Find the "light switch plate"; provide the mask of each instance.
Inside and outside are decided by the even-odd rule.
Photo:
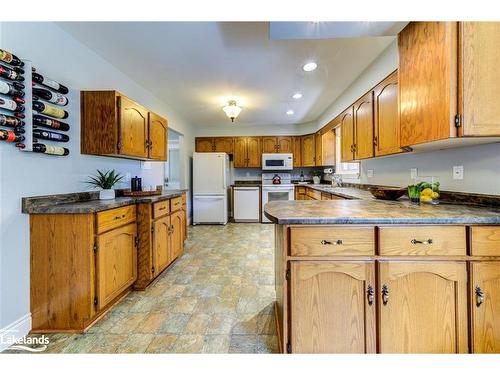
[[[372,178],[374,175],[374,170],[372,169],[368,169],[367,172],[367,176],[368,178]]]
[[[462,166],[453,166],[453,179],[458,180],[463,180],[464,178],[464,167]]]
[[[416,168],[411,168],[410,171],[410,175],[412,179],[416,179],[418,175],[418,169]]]

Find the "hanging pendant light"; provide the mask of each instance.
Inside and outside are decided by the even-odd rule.
[[[235,100],[229,100],[227,105],[222,108],[225,113],[230,120],[231,118],[231,122],[234,122],[234,119],[237,118],[242,109],[242,108],[238,106]]]

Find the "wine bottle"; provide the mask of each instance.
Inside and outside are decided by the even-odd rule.
[[[21,84],[17,82],[13,82],[11,83],[3,81],[0,81],[0,93],[5,94],[10,96],[23,97],[24,95],[24,91],[21,91],[24,89],[24,85]]]
[[[62,94],[67,94],[70,90],[65,86],[55,81],[48,78],[42,76],[41,74],[32,72],[32,80],[36,83],[45,86],[54,90]]]
[[[25,137],[21,135],[16,134],[16,132],[9,130],[0,130],[0,140],[2,140],[8,142],[14,142],[18,143],[19,142],[23,142],[25,139]]]
[[[65,106],[69,103],[67,97],[59,93],[54,93],[49,90],[44,89],[40,88],[33,88],[33,94],[44,100],[48,101],[48,102],[63,106]]]
[[[68,117],[70,115],[66,111],[56,107],[43,103],[39,101],[33,101],[33,109],[38,112],[52,117],[63,119]]]
[[[24,77],[17,72],[11,68],[8,67],[1,64],[0,65],[0,76],[11,80],[24,81]]]
[[[62,122],[52,119],[39,115],[34,114],[33,119],[33,124],[37,126],[64,131],[68,131],[71,127],[66,123]]]
[[[25,110],[24,106],[16,102],[16,101],[5,98],[1,98],[0,96],[0,108],[3,108],[12,111],[17,111],[21,112]]]
[[[33,144],[33,152],[42,153],[65,156],[69,154],[69,150],[67,148],[56,146],[51,146],[40,143],[35,143],[37,144]]]
[[[24,62],[23,62],[15,55],[5,50],[1,49],[0,50],[0,60],[1,60],[11,65],[16,66],[24,66]]]
[[[53,141],[64,142],[68,142],[69,140],[69,136],[55,132],[35,129],[34,131],[33,129],[33,137],[40,139],[44,139]]]
[[[23,143],[16,143],[16,144],[15,146],[21,149],[23,149],[27,146]]]
[[[20,127],[25,125],[24,121],[12,116],[1,114],[0,115],[0,126],[13,127]]]
[[[14,116],[18,118],[23,119],[25,118],[25,114],[22,112],[16,112],[15,111]]]

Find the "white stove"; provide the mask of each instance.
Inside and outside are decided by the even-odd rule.
[[[294,200],[294,186],[291,181],[291,173],[284,173],[276,172],[274,173],[262,173],[262,222],[270,222],[270,220],[265,216],[264,211],[265,204],[272,201],[283,200]],[[273,183],[273,181],[279,181],[279,183]]]

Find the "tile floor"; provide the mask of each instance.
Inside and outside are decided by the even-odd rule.
[[[46,352],[53,353],[276,353],[278,349],[273,312],[273,303],[275,298],[273,266],[274,226],[261,224],[229,224],[225,226],[191,226],[184,254],[144,292],[132,292],[84,334],[49,334],[50,343]]]

